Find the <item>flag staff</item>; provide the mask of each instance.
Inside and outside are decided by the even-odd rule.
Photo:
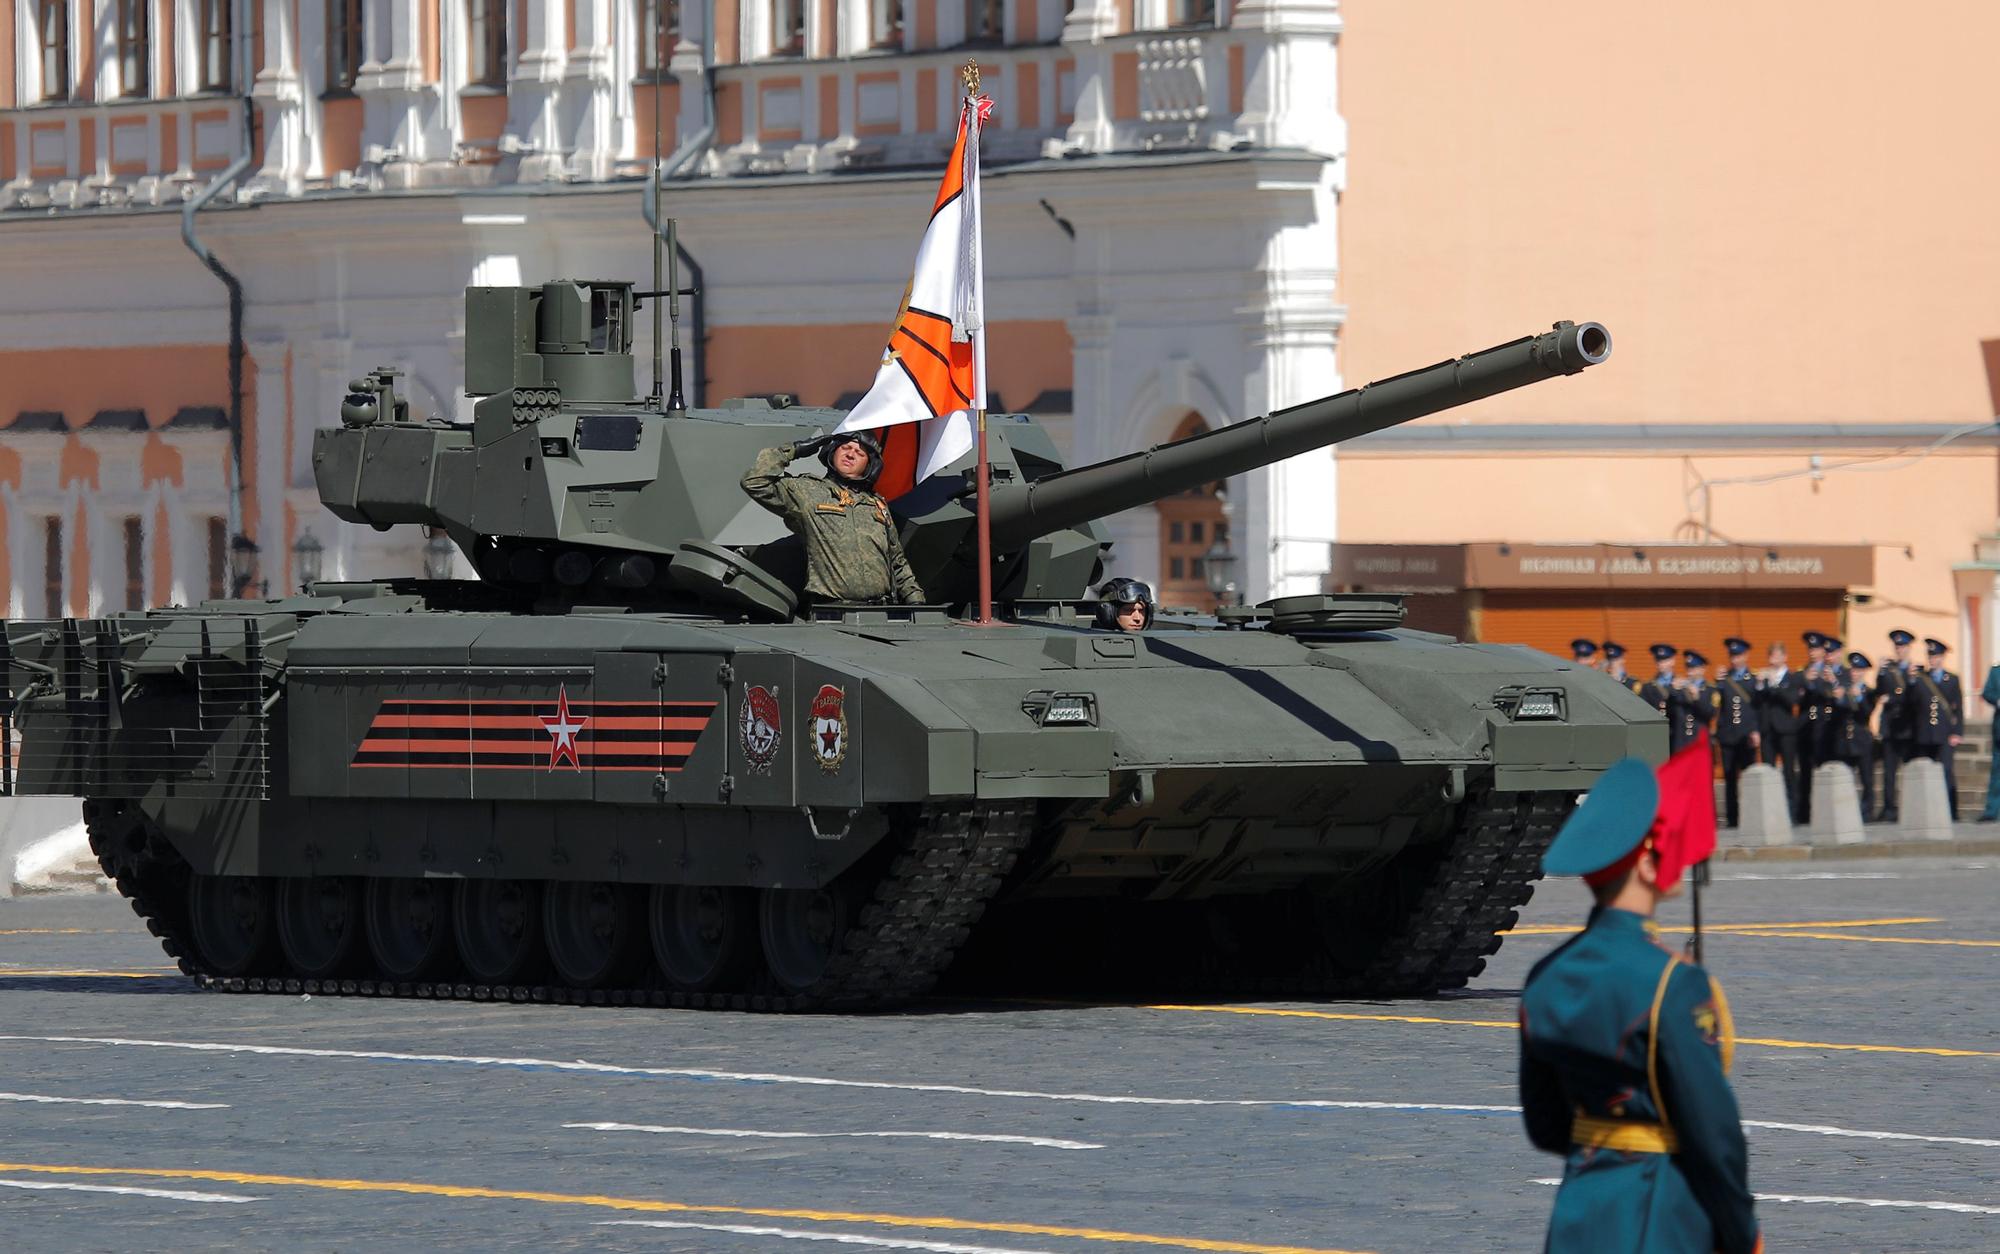
[[[981,383],[980,394],[974,398],[977,453],[975,507],[978,611],[975,623],[990,625],[995,622],[992,610],[992,553],[990,523],[990,467],[988,449],[986,397],[983,385],[985,363],[978,361],[974,378]],[[977,60],[969,60],[961,70],[965,99],[962,109],[976,110],[982,80]],[[978,129],[972,127],[967,135],[969,165],[977,162]],[[968,192],[977,197],[976,183],[968,179]]]

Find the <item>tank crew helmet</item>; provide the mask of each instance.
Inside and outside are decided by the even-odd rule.
[[[1614,661],[1621,659],[1626,655],[1627,649],[1621,644],[1607,640],[1601,647],[1605,657],[1609,660]]]
[[[1707,667],[1708,662],[1707,657],[1698,651],[1690,649],[1684,652],[1684,661],[1686,666],[1691,669]]]
[[[1724,643],[1727,653],[1732,660],[1748,654],[1752,647],[1749,641],[1743,638],[1733,636],[1725,639]]]
[[[830,476],[872,490],[883,469],[882,445],[874,432],[866,430],[834,434],[818,451],[818,457]],[[851,480],[834,470],[833,455],[838,448],[850,442],[860,445],[867,454],[868,460],[861,476]]]
[[[1912,644],[1916,638],[1913,634],[1903,629],[1894,629],[1889,634],[1889,638],[1893,646],[1902,647]]]
[[[1599,646],[1594,642],[1586,638],[1576,638],[1571,643],[1573,658],[1580,661],[1593,657],[1599,651]]]
[[[1846,658],[1850,669],[1859,671],[1872,669],[1872,663],[1868,656],[1859,652],[1850,652]]]
[[[1150,628],[1153,622],[1156,601],[1152,588],[1144,582],[1130,577],[1119,577],[1106,581],[1098,590],[1099,600],[1095,610],[1096,626],[1109,629],[1119,629],[1117,618],[1121,608],[1136,604],[1142,607],[1143,617],[1142,629]]]
[[[1925,638],[1924,643],[1927,655],[1933,659],[1942,657],[1948,650],[1948,646],[1943,642],[1934,638]]]
[[[1674,645],[1662,643],[1656,643],[1650,647],[1650,652],[1656,662],[1663,663],[1675,657],[1678,651]]]
[[[1546,875],[1581,876],[1594,889],[1617,881],[1649,850],[1656,856],[1659,882],[1664,887],[1678,882],[1686,868],[1710,858],[1716,843],[1710,752],[1705,732],[1656,769],[1637,758],[1624,758],[1606,771],[1562,827],[1544,855],[1542,865]]]

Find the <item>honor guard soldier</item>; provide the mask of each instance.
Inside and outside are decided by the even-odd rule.
[[[1910,655],[1915,636],[1902,628],[1889,632],[1893,658],[1880,668],[1876,684],[1880,711],[1879,740],[1882,762],[1882,808],[1873,821],[1888,823],[1898,821],[1898,791],[1900,766],[1914,756],[1914,725],[1911,706],[1913,665]]]
[[[1627,651],[1623,645],[1612,641],[1605,641],[1602,646],[1606,673],[1636,695],[1640,692],[1644,682],[1629,673],[1625,660]]]
[[[1657,643],[1651,646],[1650,651],[1656,665],[1656,677],[1640,686],[1638,695],[1662,713],[1668,712],[1669,698],[1679,680],[1675,671],[1676,647],[1670,644]]]
[[[1913,755],[1941,762],[1951,818],[1956,823],[1959,813],[1954,764],[1954,750],[1961,740],[1964,720],[1962,690],[1958,676],[1944,667],[1945,643],[1927,637],[1924,642],[1930,666],[1913,671],[1910,687],[1910,706],[1915,716]]]
[[[1801,674],[1805,694],[1800,704],[1801,722],[1797,737],[1799,761],[1799,792],[1794,804],[1795,821],[1801,824],[1810,823],[1812,776],[1818,765],[1827,759],[1831,745],[1830,729],[1833,709],[1833,692],[1838,683],[1837,667],[1828,660],[1829,637],[1814,630],[1802,633],[1807,653],[1805,666]]]
[[[1800,822],[1801,778],[1799,756],[1801,709],[1805,696],[1803,676],[1789,667],[1787,652],[1782,642],[1774,642],[1769,647],[1766,666],[1758,675],[1758,693],[1761,753],[1764,764],[1781,766],[1789,808],[1794,822]]]
[[[1668,693],[1669,751],[1677,751],[1694,740],[1712,726],[1717,716],[1720,695],[1706,681],[1707,658],[1697,651],[1689,650],[1685,654],[1686,677],[1675,682]]]
[[[761,451],[740,485],[760,506],[780,516],[803,541],[807,562],[806,591],[814,600],[919,605],[926,598],[904,555],[897,526],[885,500],[872,490],[884,464],[879,442],[870,431],[841,433]],[[787,475],[784,468],[798,457],[817,451],[827,473],[825,477]]]
[[[1729,637],[1725,642],[1730,664],[1717,683],[1718,707],[1714,738],[1717,745],[1725,786],[1725,809],[1727,826],[1737,828],[1740,820],[1739,782],[1742,771],[1756,762],[1760,741],[1759,709],[1756,678],[1746,663],[1751,647],[1748,641],[1738,637]]]
[[[1656,771],[1637,759],[1624,759],[1605,773],[1560,831],[1541,863],[1547,875],[1582,875],[1597,901],[1584,931],[1535,965],[1521,990],[1519,1090],[1528,1137],[1537,1148],[1567,1157],[1544,1248],[1552,1254],[1636,1254],[1650,1252],[1757,1254],[1763,1248],[1747,1176],[1747,1148],[1728,1074],[1734,1048],[1733,1026],[1721,988],[1705,971],[1661,944],[1654,918],[1659,901],[1677,894],[1688,864],[1708,857],[1716,843],[1709,749],[1700,741]]]
[[[1577,665],[1594,670],[1602,669],[1603,665],[1598,644],[1586,638],[1578,638],[1571,641],[1572,659]]]
[[[1866,655],[1853,651],[1847,655],[1847,673],[1844,684],[1835,690],[1834,729],[1831,758],[1846,764],[1853,770],[1859,787],[1862,815],[1872,814],[1874,807],[1873,764],[1875,737],[1870,725],[1878,693],[1869,681],[1872,663]]]

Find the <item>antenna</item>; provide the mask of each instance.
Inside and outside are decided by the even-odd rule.
[[[672,338],[670,363],[671,387],[666,411],[675,416],[684,416],[686,411],[683,389],[682,353],[679,336],[679,311],[680,288],[678,273],[679,248],[677,234],[677,219],[671,218],[666,222],[668,264],[670,268],[667,297]],[[657,200],[655,218],[657,222]]]
[[[659,228],[662,173],[660,100],[665,62],[664,17],[666,0],[652,0],[654,12],[654,61],[652,81],[653,163],[650,192],[652,200],[652,269],[653,287],[656,292],[662,288],[662,240]],[[662,409],[663,370],[662,365],[662,332],[656,303],[652,323],[652,403],[656,412]],[[678,401],[678,338],[676,333],[675,363],[676,383],[674,393]],[[670,297],[677,315],[677,297]]]

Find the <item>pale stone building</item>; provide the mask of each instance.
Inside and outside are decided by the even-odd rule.
[[[1335,220],[1346,144],[1336,96],[1337,5],[1327,0],[21,0],[0,0],[0,569],[9,614],[95,613],[228,591],[233,542],[252,584],[277,591],[294,581],[292,549],[307,531],[324,545],[327,577],[420,573],[424,537],[340,527],[318,508],[308,463],[312,429],[333,420],[348,379],[379,363],[399,367],[418,410],[458,412],[465,285],[649,274],[651,234],[640,213],[658,120],[669,179],[664,204],[700,273],[696,400],[775,393],[832,405],[867,387],[912,260],[955,120],[959,65],[976,57],[998,106],[985,149],[990,378],[999,406],[1046,415],[1079,461],[1103,457],[1338,390]],[[1227,484],[1236,578],[1249,598],[1318,587],[1334,530],[1333,457],[1307,457]],[[1209,498],[1113,519],[1116,570],[1166,582],[1169,600],[1196,601],[1221,508]],[[240,336],[233,338],[224,272],[241,287]],[[208,270],[182,238],[184,227],[221,267]]]

